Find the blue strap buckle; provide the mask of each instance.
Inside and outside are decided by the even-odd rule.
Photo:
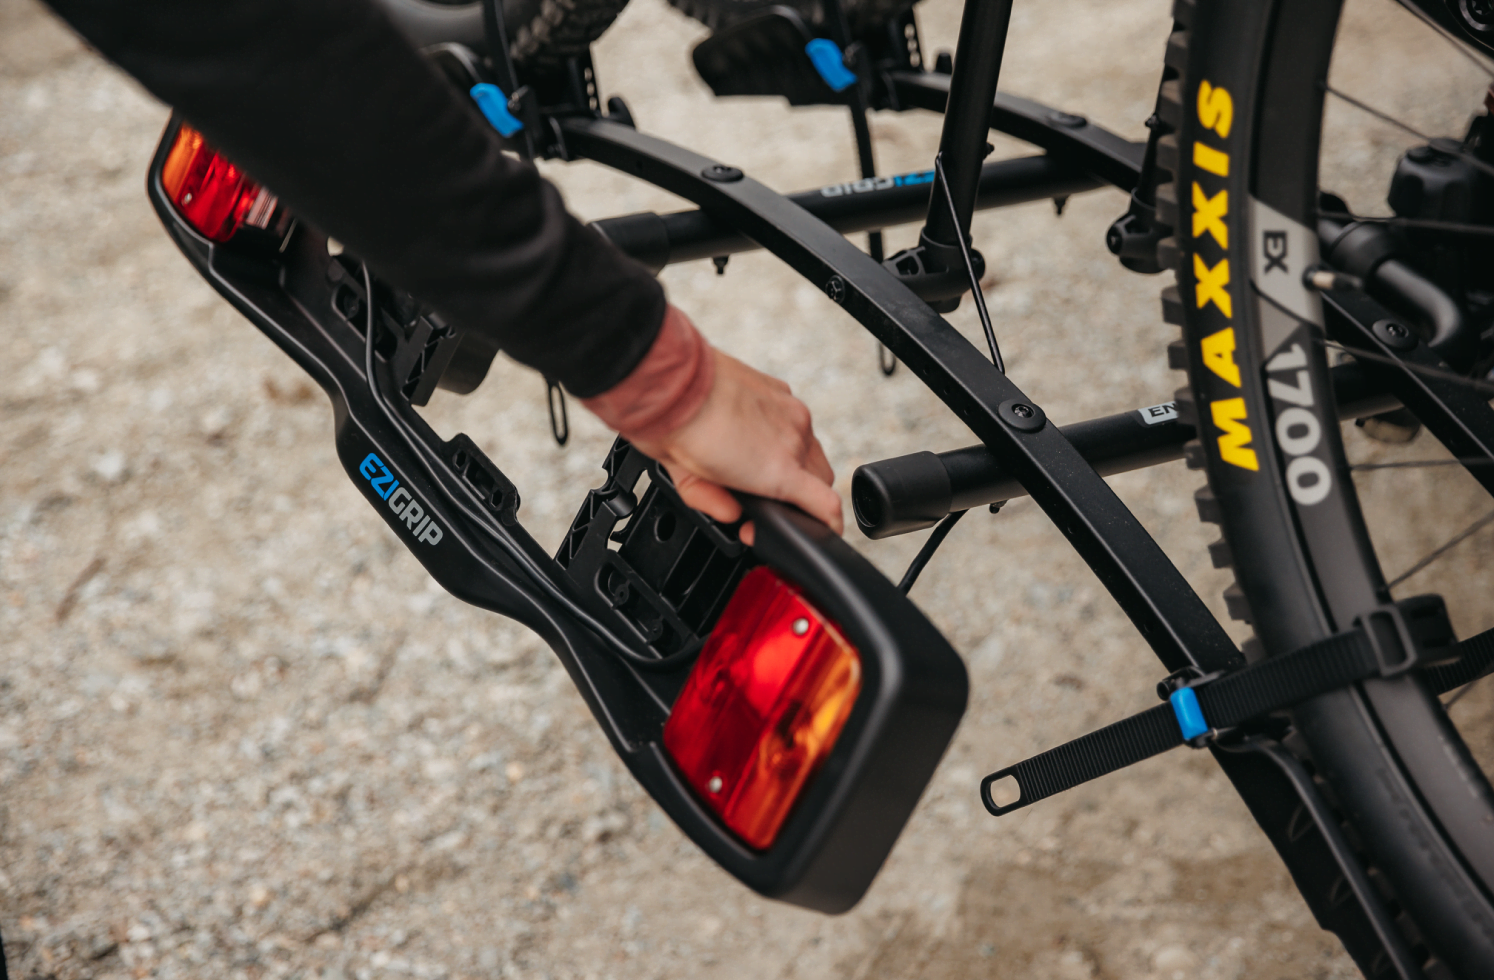
[[[498,132],[506,138],[514,135],[524,128],[524,123],[510,112],[508,98],[499,87],[490,83],[480,83],[473,86],[469,93],[482,113]]]
[[[1218,737],[1234,729],[1215,729],[1205,718],[1195,688],[1202,686],[1224,675],[1226,671],[1217,671],[1207,674],[1201,674],[1196,667],[1187,667],[1174,673],[1158,685],[1158,693],[1171,705],[1184,741],[1193,748],[1203,748]]]
[[[805,51],[814,67],[825,82],[834,92],[841,92],[856,82],[859,77],[845,66],[843,52],[835,42],[826,38],[816,38],[806,44]]]
[[[1184,739],[1191,744],[1197,739],[1208,734],[1211,728],[1205,720],[1195,692],[1191,687],[1183,687],[1171,693],[1169,699]]]

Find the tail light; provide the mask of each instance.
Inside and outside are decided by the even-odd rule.
[[[198,131],[183,122],[161,170],[161,182],[167,196],[185,221],[200,233],[215,242],[226,242],[242,227],[267,228],[279,203],[277,197],[259,185],[209,145]]]
[[[764,850],[773,843],[798,796],[833,748],[861,688],[861,657],[836,626],[797,590],[764,566],[747,573],[723,612],[669,716],[664,729],[664,747],[694,791],[731,831],[753,848]]]

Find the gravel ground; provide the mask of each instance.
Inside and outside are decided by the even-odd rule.
[[[1104,591],[1028,501],[963,522],[914,594],[969,661],[973,694],[965,724],[879,880],[852,914],[830,918],[758,899],[700,855],[628,778],[547,648],[516,625],[462,605],[433,586],[344,478],[332,452],[330,411],[295,369],[197,279],[161,233],[141,191],[144,170],[167,112],[61,30],[32,0],[0,0],[0,314],[7,335],[0,382],[0,910],[11,970],[21,977],[621,977],[780,977],[1329,978],[1357,975],[1332,937],[1318,930],[1260,832],[1207,756],[1176,751],[996,823],[975,798],[979,774],[1153,703],[1157,664]],[[994,273],[985,284],[1012,374],[1060,423],[1168,400],[1180,379],[1166,370],[1155,280],[1123,274],[1100,240],[1124,199],[1107,192],[1073,200],[1060,219],[1047,203],[979,217],[974,234]],[[881,379],[871,340],[821,295],[761,255],[742,255],[718,278],[707,262],[666,271],[666,286],[717,344],[789,381],[810,404],[844,493],[859,462],[972,439],[906,371]],[[854,176],[849,127],[838,110],[787,110],[773,99],[712,103],[687,61],[702,29],[655,0],[635,0],[597,50],[603,92],[626,94],[642,128],[687,143],[790,191]],[[1018,6],[1002,85],[1140,136],[1169,24],[1165,2],[1055,0]],[[519,483],[535,535],[552,544],[599,473],[609,436],[583,417],[567,450],[550,442],[540,379],[504,362],[474,397],[437,396],[427,415],[442,433],[470,432]],[[1334,69],[1362,95],[1440,132],[1458,132],[1482,96],[1479,76],[1383,1],[1352,6],[1345,30],[1355,56]],[[1221,617],[1226,574],[1211,570],[1190,496],[1199,478],[1176,463],[1113,484]],[[1333,109],[1328,165],[1353,201],[1375,207],[1399,147],[1397,133]],[[669,197],[589,165],[546,167],[585,217],[676,206]],[[926,167],[938,118],[882,115],[873,125],[887,171]],[[930,0],[919,9],[929,49],[953,46],[959,4]],[[872,543],[853,535],[857,547],[895,576],[922,537]],[[1488,503],[1442,474],[1419,490],[1468,514]],[[1457,551],[1452,579],[1476,583],[1491,546],[1482,536]],[[1370,512],[1402,517],[1407,485],[1376,476]],[[1462,716],[1486,743],[1492,706],[1480,692],[1460,703]],[[1396,528],[1386,545],[1411,554],[1439,535]],[[1353,452],[1390,458],[1356,432]],[[975,335],[969,303],[952,320]]]

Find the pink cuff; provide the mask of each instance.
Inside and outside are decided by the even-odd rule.
[[[682,311],[669,305],[659,333],[646,355],[625,379],[604,393],[582,400],[582,404],[610,427],[631,441],[644,442],[659,439],[690,420],[705,402],[714,381],[714,359],[711,347]]]

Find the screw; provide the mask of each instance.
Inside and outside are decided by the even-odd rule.
[[[1383,343],[1395,351],[1409,351],[1415,349],[1418,343],[1418,338],[1414,331],[1406,325],[1396,321],[1387,319],[1376,321],[1372,326],[1372,333]]]
[[[843,279],[839,275],[834,275],[825,283],[824,290],[829,297],[838,304],[844,301],[846,294],[846,285]]]
[[[712,776],[707,785],[708,791],[713,794],[719,793],[723,786],[723,781],[720,776]]]
[[[1021,418],[1031,418],[1034,413],[1031,406],[1022,403],[1018,403],[1013,405],[1011,410],[1013,414]]]
[[[809,621],[805,617],[801,617],[794,620],[791,627],[793,632],[796,636],[803,636],[809,631]]]

